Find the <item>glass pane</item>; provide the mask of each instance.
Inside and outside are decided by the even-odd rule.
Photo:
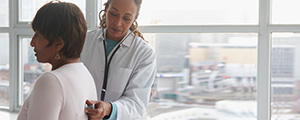
[[[189,120],[238,120],[243,119],[252,120],[256,120],[257,112],[257,106],[256,95],[257,91],[256,84],[257,60],[257,34],[253,33],[193,33],[187,34],[183,33],[163,34],[158,33],[156,34],[143,34],[156,51],[157,59],[157,75],[153,87],[151,95],[151,101],[147,111],[147,118],[155,119]]]
[[[300,1],[298,0],[273,0],[272,3],[273,3],[271,9],[272,7],[272,19],[271,23],[274,24],[300,24],[300,15],[298,15],[298,11],[300,11]]]
[[[32,21],[38,9],[43,6],[43,5],[49,1],[50,0],[19,0],[19,21],[21,22],[25,22]],[[64,1],[71,2],[75,4],[80,8],[84,15],[85,15],[86,8],[86,4],[85,0],[61,0],[59,1]]]
[[[143,1],[138,21],[139,25],[239,25],[243,24],[252,25],[258,25],[258,0],[145,0]]]
[[[49,64],[44,64],[38,63],[34,54],[35,54],[34,50],[33,50],[34,48],[30,46],[30,44],[31,38],[24,38],[21,38],[22,47],[21,45],[22,52],[21,54],[22,58],[23,74],[22,79],[23,77],[23,86],[22,90],[23,90],[20,96],[22,96],[22,98],[20,102],[21,105],[32,89],[33,87],[33,85],[37,77],[41,75],[43,73],[51,70],[51,65]]]
[[[9,107],[9,34],[7,33],[0,33],[0,108],[3,107]]]
[[[272,116],[272,120],[300,120],[300,62],[300,58],[299,54],[300,50],[300,33],[273,33],[272,36],[272,42],[271,73],[271,88],[272,92],[271,96]]]
[[[8,27],[9,25],[9,1],[7,0],[1,0],[0,8],[3,10],[0,10],[0,17],[1,15],[0,19],[1,23],[0,21],[0,27]]]
[[[108,0],[98,0],[97,10],[99,10],[96,12],[99,13],[103,8],[104,10],[104,3]],[[97,13],[97,25],[98,27],[100,25],[100,21],[99,16]],[[101,16],[103,14],[102,12]]]

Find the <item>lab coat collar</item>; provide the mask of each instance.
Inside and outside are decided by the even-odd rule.
[[[101,27],[98,31],[99,31],[98,34],[99,32],[98,36],[99,34],[98,39],[98,40],[102,41],[103,40],[107,37],[105,36],[106,34],[106,28],[102,29]],[[102,33],[102,31],[103,31],[103,32]]]
[[[121,41],[125,38],[126,40],[123,41],[123,43],[121,43],[121,46],[130,47],[131,44],[133,40],[135,35],[134,34],[131,30],[128,30],[127,34],[125,36]],[[100,28],[100,32],[98,39],[98,40],[102,41],[106,39],[106,35],[105,37],[107,31],[106,27],[105,29],[103,29]],[[101,35],[102,31],[103,30],[103,36],[102,33]],[[127,39],[126,37],[127,35]]]

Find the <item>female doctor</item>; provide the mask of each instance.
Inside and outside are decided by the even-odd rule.
[[[145,111],[149,101],[151,86],[153,83],[155,77],[156,67],[156,58],[154,49],[146,42],[141,34],[137,29],[137,25],[136,20],[138,16],[142,1],[143,0],[108,0],[105,4],[105,9],[100,12],[99,15],[103,12],[103,14],[100,20],[100,28],[88,32],[85,44],[81,55],[81,59],[92,75],[95,81],[98,97],[98,101],[86,101],[88,105],[94,104],[96,109],[85,109],[85,111],[89,116],[89,120],[114,119],[119,119],[133,120],[140,119]]]

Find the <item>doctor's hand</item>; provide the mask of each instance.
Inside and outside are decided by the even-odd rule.
[[[101,120],[106,116],[110,116],[112,107],[111,103],[102,101],[92,101],[86,100],[86,104],[90,105],[89,106],[93,104],[95,105],[95,109],[91,109],[89,108],[85,109],[85,113],[88,115],[89,119],[90,120]]]

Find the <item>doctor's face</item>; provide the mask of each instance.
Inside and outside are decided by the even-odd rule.
[[[37,57],[37,61],[43,63],[52,63],[51,61],[55,60],[54,58],[56,54],[56,49],[54,44],[53,44],[50,46],[48,46],[49,42],[43,35],[38,32],[35,32],[34,36],[33,36],[31,41],[30,44],[33,48],[34,46],[34,52],[36,53],[35,56]]]
[[[108,38],[115,41],[119,41],[124,37],[131,26],[135,20],[136,19],[137,7],[134,1],[132,0],[112,0],[109,6],[108,7],[106,15],[107,34],[107,38]]]

